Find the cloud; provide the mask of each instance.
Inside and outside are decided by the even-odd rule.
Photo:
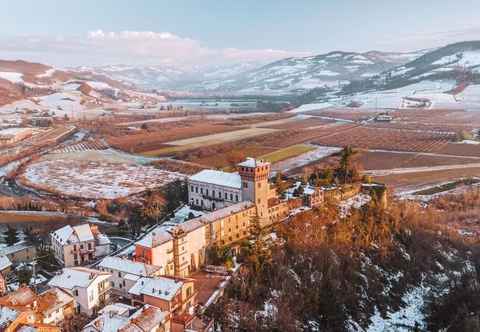
[[[186,67],[196,67],[209,66],[215,64],[226,64],[244,62],[267,62],[293,56],[306,56],[311,54],[304,52],[292,52],[283,50],[226,48],[222,49],[211,48],[196,40],[179,36],[169,32],[139,31],[113,31],[93,30],[81,36],[36,36],[28,35],[0,40],[2,47],[0,51],[0,57],[7,58],[23,58],[27,60],[42,62],[60,66],[102,65],[109,64],[152,65],[168,64]]]

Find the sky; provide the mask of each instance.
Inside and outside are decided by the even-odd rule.
[[[166,65],[191,67],[244,62],[267,62],[291,56],[305,56],[337,50],[352,51],[380,50],[385,51],[408,51],[436,47],[458,41],[480,39],[480,1],[476,0],[243,0],[129,0],[0,0],[0,58],[31,60],[59,66],[103,65],[112,64],[152,65]]]

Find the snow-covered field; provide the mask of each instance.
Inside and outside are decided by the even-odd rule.
[[[13,83],[19,83],[23,82],[23,75],[22,73],[12,72],[0,72],[0,78],[3,79],[7,80]]]
[[[342,149],[335,147],[327,147],[321,146],[313,150],[295,157],[291,158],[276,163],[272,166],[273,171],[287,171],[294,168],[300,167],[329,156],[340,151]]]
[[[25,184],[32,187],[71,196],[93,199],[114,199],[119,197],[123,197],[142,192],[148,189],[160,187],[178,179],[184,178],[183,174],[160,170],[150,166],[144,166],[132,164],[125,164],[94,161],[83,161],[62,159],[64,160],[46,160],[29,166],[21,177],[21,181]]]

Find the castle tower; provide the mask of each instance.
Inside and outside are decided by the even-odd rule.
[[[257,208],[257,213],[260,220],[261,224],[268,222],[268,203],[269,185],[268,181],[270,173],[271,164],[268,162],[251,158],[247,158],[247,160],[237,165],[241,179],[242,185],[242,200],[253,202]]]

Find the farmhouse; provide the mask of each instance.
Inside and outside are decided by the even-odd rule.
[[[92,262],[98,258],[108,255],[110,251],[110,241],[104,234],[100,233],[97,226],[86,224],[74,226],[67,225],[53,232],[50,237],[51,241],[51,246],[56,260],[66,267],[77,266]]]

